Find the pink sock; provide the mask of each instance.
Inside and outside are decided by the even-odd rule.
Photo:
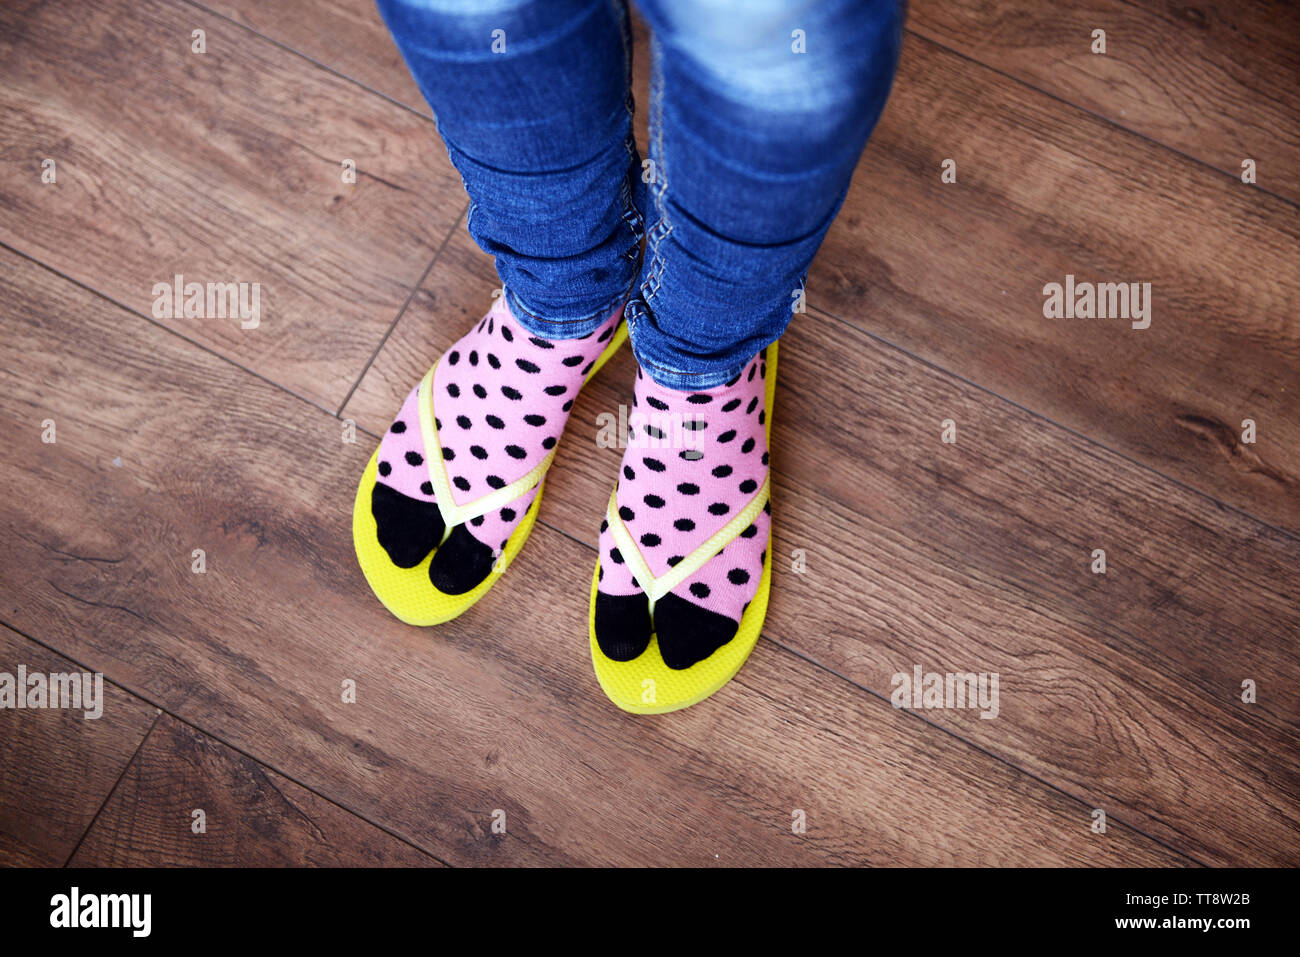
[[[768,453],[764,426],[766,362],[760,352],[733,381],[709,390],[681,392],[663,388],[638,370],[628,446],[624,454],[616,495],[619,514],[650,574],[659,579],[747,509],[754,513],[737,536],[655,604],[653,619],[661,653],[668,667],[683,669],[707,657],[734,636],[744,610],[757,592],[769,539],[770,507],[758,508],[756,499],[768,479]],[[600,533],[600,573],[596,609],[596,638],[604,654],[623,662],[641,655],[650,640],[650,603],[632,571],[635,563],[622,554],[607,521]]]
[[[582,339],[548,340],[525,331],[513,317],[502,295],[479,324],[457,342],[437,362],[431,385],[435,425],[453,507],[465,508],[530,473],[551,455],[562,433],[579,390],[621,320],[622,308],[615,310],[597,330]],[[495,559],[535,498],[536,487],[454,526],[443,542],[444,517],[435,504],[438,495],[426,459],[428,451],[421,425],[417,385],[408,396],[380,446],[377,485],[372,503],[380,542],[398,566],[413,567],[436,547],[429,571],[432,582],[443,592],[457,594],[470,590],[487,576]]]

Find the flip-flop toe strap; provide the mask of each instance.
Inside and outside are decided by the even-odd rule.
[[[522,477],[464,505],[455,502],[442,453],[433,410],[432,387],[436,363],[420,383],[417,399],[421,432],[430,482],[435,492],[435,502],[449,531],[455,526],[503,507],[531,490],[541,482],[551,463],[555,453],[553,449],[531,470]]]
[[[657,601],[691,577],[720,551],[758,518],[770,497],[770,474],[753,498],[721,528],[713,535],[660,577],[653,576],[638,546],[618,513],[617,489],[612,492],[607,508],[606,519],[619,551],[634,578],[648,597],[652,613]]]

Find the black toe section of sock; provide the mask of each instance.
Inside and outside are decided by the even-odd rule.
[[[644,593],[629,595],[609,595],[596,591],[594,625],[597,643],[603,653],[610,659],[621,662],[630,661],[640,656],[648,646],[652,632],[648,600]]]
[[[707,658],[734,637],[740,627],[738,622],[718,613],[701,607],[671,592],[656,603],[654,621],[661,656],[668,667],[675,670],[683,670]]]
[[[429,576],[432,583],[437,589],[447,594],[462,594],[474,588],[491,574],[494,562],[494,554],[491,548],[474,537],[464,524],[455,527],[436,552],[429,568]]]
[[[371,509],[377,524],[377,539],[395,565],[402,568],[411,568],[419,564],[438,544],[445,530],[444,521],[436,503],[415,500],[382,483],[376,483],[373,489]]]

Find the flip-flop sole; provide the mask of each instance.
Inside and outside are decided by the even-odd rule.
[[[519,525],[510,536],[492,571],[483,582],[463,594],[453,595],[442,592],[434,586],[427,573],[434,551],[413,568],[402,568],[395,565],[378,541],[377,524],[371,509],[371,501],[377,478],[378,452],[377,447],[359,482],[354,502],[352,526],[354,549],[361,569],[374,594],[393,615],[405,623],[418,626],[431,626],[447,622],[461,615],[481,599],[504,574],[528,538],[535,522],[543,495],[545,478],[538,484],[536,496]],[[610,342],[595,363],[584,381],[589,381],[618,350],[627,338],[626,323],[620,322]]]
[[[414,567],[402,568],[395,565],[378,541],[377,524],[371,509],[371,499],[377,476],[378,448],[363,473],[354,503],[353,518],[353,541],[358,562],[368,583],[378,599],[396,617],[409,625],[428,626],[444,623],[461,615],[485,595],[508,568],[531,533],[542,499],[544,479],[523,519],[507,540],[506,546],[488,577],[468,592],[456,595],[443,593],[434,586],[428,574],[433,551]]]
[[[595,604],[600,567],[598,559],[591,583],[588,623],[590,651],[597,680],[609,699],[622,710],[636,714],[661,714],[689,707],[712,695],[731,680],[750,655],[759,637],[765,619],[770,587],[772,557],[771,530],[758,591],[741,617],[737,635],[707,658],[683,670],[669,669],[659,652],[657,636],[653,636],[647,649],[634,660],[622,662],[608,658],[600,649],[595,632]],[[777,343],[768,347],[765,391],[766,411],[765,431],[770,448],[777,365]]]

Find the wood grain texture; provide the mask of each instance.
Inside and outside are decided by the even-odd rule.
[[[1243,158],[1256,159],[1260,187],[1300,203],[1300,47],[1300,6],[1283,0],[1200,0],[1192,4],[1153,0],[1091,0],[1087,3],[1044,4],[1029,0],[911,0],[909,29],[979,62],[1082,107],[1110,121],[1209,164],[1239,180]],[[1106,54],[1091,53],[1094,29],[1106,30]]]
[[[47,708],[40,710],[0,710],[0,866],[59,867],[65,864],[148,732],[156,716],[155,708],[105,681],[101,717],[88,719],[83,711]],[[84,669],[27,638],[0,625],[0,671],[16,677],[19,665],[27,667],[27,674],[80,673]],[[46,551],[48,562],[70,566],[95,563],[95,556]],[[3,589],[6,616],[13,595]]]
[[[440,862],[367,822],[168,715],[162,716],[70,861],[71,866],[333,867],[438,866]],[[202,810],[202,832],[194,833],[194,810]]]
[[[894,95],[856,173],[853,189],[810,271],[808,302],[1182,482],[1291,532],[1300,534],[1300,322],[1293,306],[1300,294],[1300,229],[1293,207],[1006,79],[920,38],[908,38]],[[1152,307],[1150,328],[1136,329],[1122,319],[1045,319],[1043,286],[1068,276],[1091,282],[1150,282]],[[957,161],[957,183],[942,184],[940,163],[949,156]],[[1257,422],[1257,443],[1240,441],[1246,418]]]
[[[3,252],[0,291],[5,348],[30,357],[25,374],[0,370],[0,419],[14,439],[0,472],[0,526],[21,532],[0,555],[13,622],[157,701],[174,714],[452,864],[861,864],[865,863],[1186,864],[1188,860],[1118,822],[1104,837],[1089,833],[1090,808],[770,643],[762,643],[735,683],[702,705],[667,719],[641,720],[614,710],[598,690],[588,657],[584,619],[594,551],[544,527],[499,587],[463,618],[434,630],[412,629],[393,620],[370,594],[355,566],[347,523],[354,486],[371,448],[341,443],[340,422],[145,321],[114,310],[40,268]],[[50,549],[110,555],[114,563],[65,568]],[[49,415],[60,421],[58,445],[41,444],[38,423]],[[340,703],[341,681],[357,680],[358,704]],[[191,573],[191,550],[206,549],[207,573]],[[809,816],[806,836],[790,832],[795,808]],[[495,810],[505,811],[506,834],[490,830]]]
[[[204,0],[197,5],[235,20],[250,29],[334,70],[423,114],[428,114],[429,109],[392,40],[373,0],[297,0],[293,3],[265,3],[258,0]]]
[[[832,319],[800,316],[783,341],[773,445],[777,567],[765,635],[886,699],[893,675],[920,665],[927,671],[999,672],[1004,705],[996,721],[963,711],[927,711],[927,719],[1206,862],[1300,862],[1300,759],[1293,744],[1300,721],[1300,669],[1294,652],[1300,617],[1295,598],[1300,548],[1294,539],[1231,511]],[[495,278],[490,259],[459,235],[452,240],[343,413],[379,434],[428,364],[485,310]],[[622,452],[596,448],[597,416],[630,401],[634,364],[626,349],[582,392],[548,480],[542,521],[591,546]],[[1270,692],[1254,706],[1240,704],[1241,682],[1248,677]],[[1105,547],[1110,568],[1104,577],[1090,572],[1092,549]],[[958,425],[956,446],[941,443],[941,422],[951,417]],[[808,574],[791,573],[793,549],[805,550]]]
[[[336,410],[465,205],[463,191],[431,123],[198,8],[162,0],[111,1],[81,8],[29,2],[11,3],[0,9],[0,112],[0,240],[144,315],[152,315],[155,284],[183,274],[187,281],[260,283],[260,324],[246,330],[236,318],[163,318],[170,327],[327,408]],[[206,31],[206,53],[191,53],[191,31]],[[42,183],[42,161],[56,160],[56,183]],[[344,158],[356,162],[356,184],[342,182]]]

